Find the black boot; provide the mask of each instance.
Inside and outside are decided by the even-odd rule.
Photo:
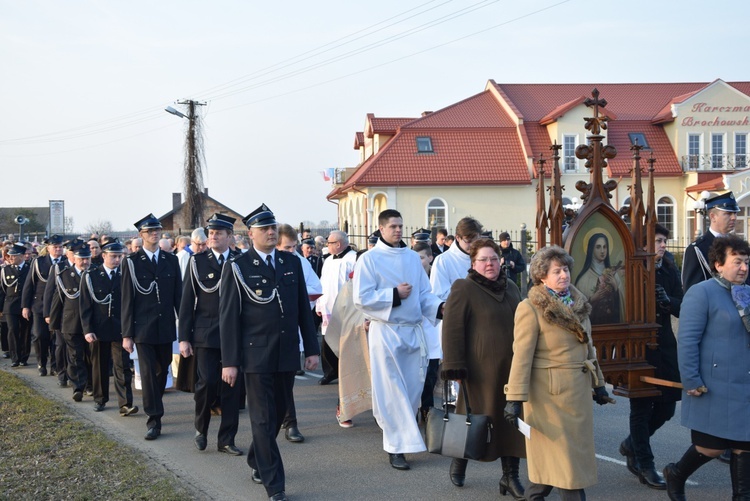
[[[740,454],[731,454],[730,467],[732,486],[732,501],[750,501],[750,452],[745,452]]]
[[[524,500],[524,489],[519,478],[519,467],[520,459],[516,457],[501,457],[503,475],[500,480],[499,485],[500,494],[504,496],[508,493],[516,500]]]
[[[691,445],[677,463],[671,463],[666,466],[663,471],[665,480],[667,487],[667,493],[671,501],[686,501],[684,487],[685,489],[685,483],[689,476],[702,466],[713,459],[698,452],[695,446]]]
[[[468,463],[468,459],[460,459],[454,458],[451,463],[449,473],[450,479],[452,483],[456,486],[461,487],[464,485],[466,468]]]

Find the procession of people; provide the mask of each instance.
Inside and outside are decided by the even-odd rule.
[[[457,223],[453,245],[443,229],[433,244],[426,229],[414,233],[413,249],[404,242],[404,219],[398,211],[389,208],[378,215],[378,232],[369,236],[367,249],[357,250],[343,230],[325,235],[328,253],[320,253],[313,238],[280,223],[264,203],[243,219],[249,244],[239,247],[233,218],[216,212],[177,249],[152,213],[134,223],[138,236],[126,242],[104,235],[87,240],[49,235],[35,257],[29,245],[5,243],[0,274],[0,303],[3,351],[13,367],[27,367],[33,348],[39,376],[55,376],[76,403],[91,395],[96,412],[106,411],[113,382],[120,416],[146,415],[146,441],[160,438],[167,382],[177,345],[194,392],[193,445],[199,452],[208,448],[212,415],[217,415],[215,446],[220,453],[246,457],[252,482],[263,486],[270,500],[286,500],[287,475],[277,441],[281,428],[289,442],[302,442],[294,404],[294,375],[323,366],[322,385],[340,383],[338,406],[328,410],[344,429],[356,425],[352,417],[370,409],[382,433],[383,456],[394,470],[411,470],[409,456],[427,450],[422,422],[433,402],[436,378],[455,382],[452,398],[465,390],[474,412],[491,416],[495,428],[482,462],[496,461],[500,495],[539,501],[556,488],[561,499],[586,500],[585,488],[598,483],[593,438],[593,405],[611,403],[593,344],[592,327],[605,309],[620,320],[622,303],[602,305],[595,274],[608,265],[611,241],[595,233],[582,271],[572,278],[573,258],[557,245],[539,249],[530,260],[528,296],[519,287],[527,268],[522,252],[512,247],[509,233],[500,233],[500,245],[485,235],[480,222],[468,216]],[[736,204],[732,195],[721,194],[706,203],[712,224],[710,234],[686,249],[683,281],[665,246],[670,232],[657,225],[656,240],[658,346],[645,355],[659,377],[684,385],[684,390],[664,390],[661,397],[630,399],[630,426],[620,447],[628,468],[648,488],[665,490],[670,499],[685,499],[686,479],[702,465],[728,450],[733,500],[750,500],[750,438],[747,434],[747,338],[750,327],[750,297],[747,242],[732,233]],[[692,443],[682,458],[659,474],[648,439],[673,416],[681,398],[683,425],[691,430]],[[447,479],[458,489],[467,482],[468,459],[459,456],[446,463]],[[235,445],[241,407],[250,416],[251,442],[246,452]],[[520,418],[534,429],[535,440],[526,440],[518,429]],[[672,332],[671,316],[681,317],[678,333]],[[140,388],[140,407],[133,399],[136,378]],[[458,413],[466,411],[463,399],[455,399]],[[529,478],[520,478],[524,462]]]

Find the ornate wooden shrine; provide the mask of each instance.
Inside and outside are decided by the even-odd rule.
[[[623,207],[630,220],[630,229],[610,202],[611,194],[618,184],[613,179],[603,183],[602,170],[607,167],[607,160],[615,157],[618,151],[612,146],[603,144],[605,136],[600,133],[607,128],[608,117],[599,111],[608,103],[599,97],[598,89],[593,89],[592,96],[584,103],[593,110],[593,116],[584,118],[588,132],[587,143],[576,147],[576,157],[583,160],[590,173],[590,182],[580,181],[575,186],[581,193],[582,205],[577,213],[563,208],[560,163],[560,145],[553,143],[551,186],[545,190],[545,158],[537,160],[537,241],[540,248],[548,243],[562,246],[576,260],[571,275],[571,283],[588,297],[592,305],[592,336],[601,368],[608,383],[613,385],[615,394],[631,398],[659,395],[659,389],[642,381],[641,377],[653,377],[654,369],[645,359],[646,350],[655,345],[658,326],[656,322],[654,245],[656,218],[654,194],[654,157],[648,160],[648,196],[645,201],[642,187],[641,146],[636,144],[630,148],[633,153],[632,183],[630,187],[630,208]],[[549,203],[547,207],[545,191],[549,191]]]

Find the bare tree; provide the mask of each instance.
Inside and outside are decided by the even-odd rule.
[[[84,233],[88,235],[95,234],[109,234],[113,232],[112,223],[107,220],[101,220],[101,219],[89,223],[84,229]]]

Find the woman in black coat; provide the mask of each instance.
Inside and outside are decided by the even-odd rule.
[[[657,335],[658,346],[646,350],[646,361],[655,368],[655,377],[669,381],[680,382],[676,340],[671,323],[671,316],[679,317],[683,294],[679,271],[670,258],[664,256],[669,232],[665,227],[657,224],[655,239],[657,321],[660,325]],[[677,401],[681,400],[681,389],[660,386],[661,396],[630,399],[630,435],[620,444],[620,453],[626,457],[628,470],[638,477],[640,482],[651,488],[662,490],[666,488],[664,481],[655,468],[654,457],[650,444],[650,437],[674,415]]]

